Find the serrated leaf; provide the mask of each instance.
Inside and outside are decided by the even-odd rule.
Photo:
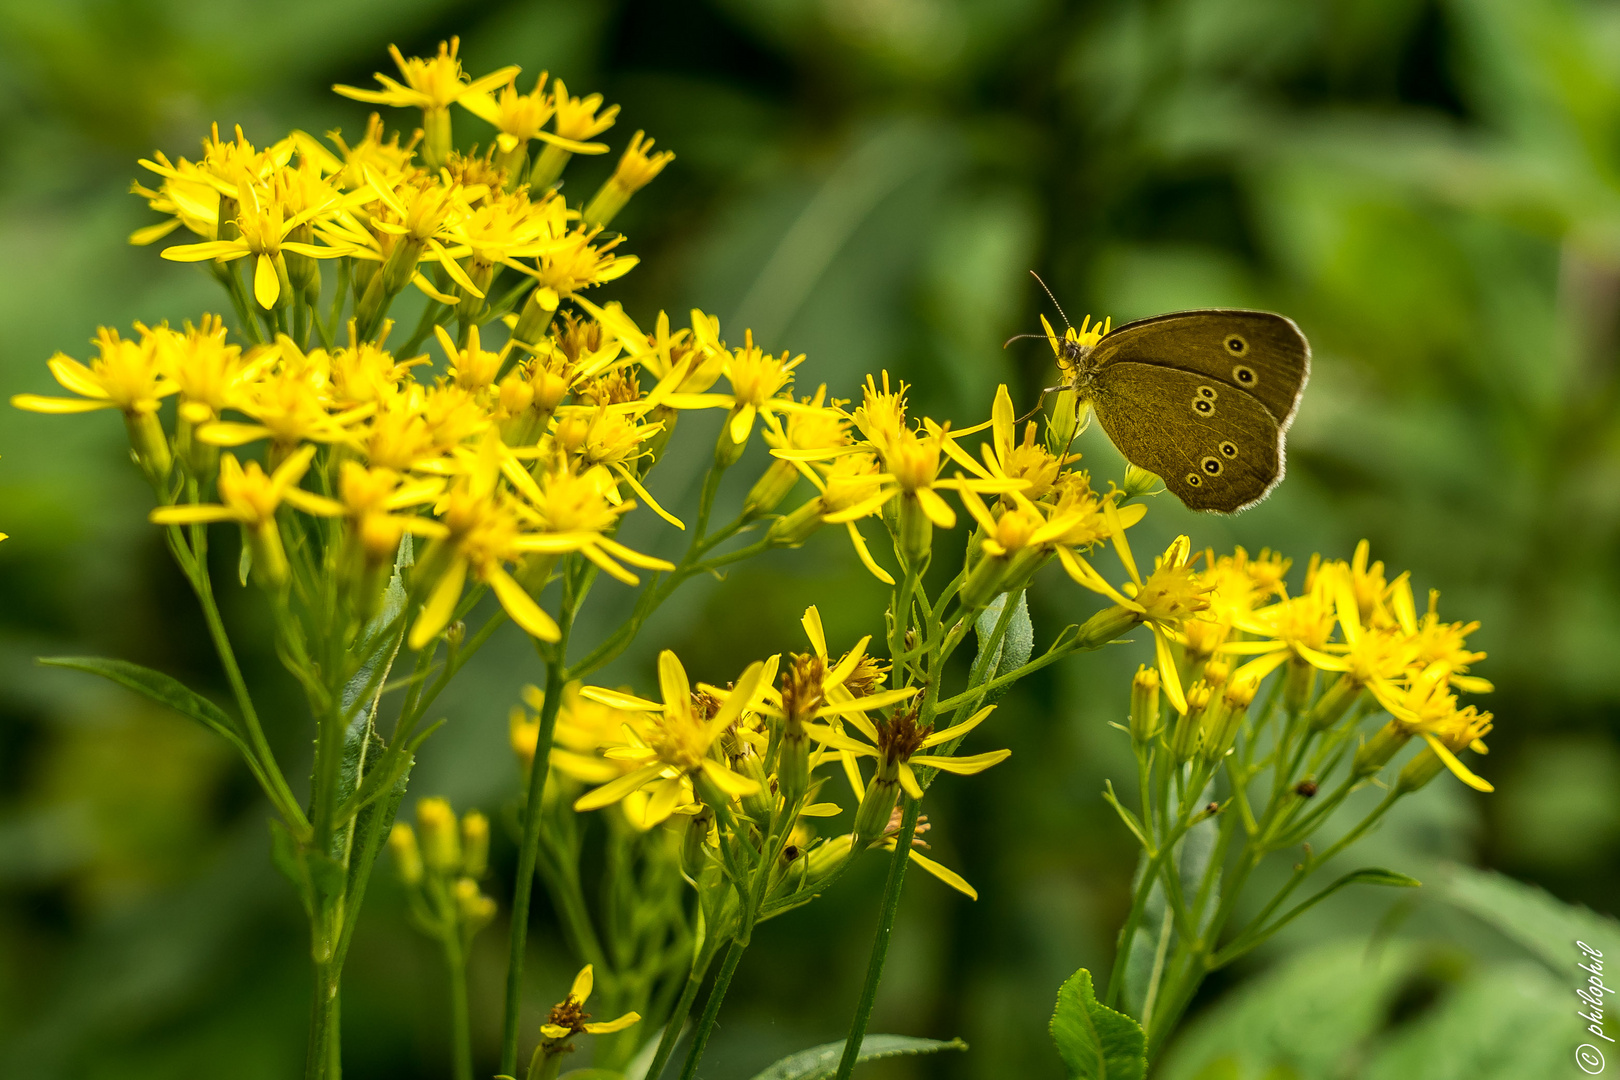
[[[250,762],[255,757],[237,731],[235,723],[223,710],[170,676],[128,661],[95,657],[40,657],[37,662],[42,665],[78,670],[98,675],[172,709],[196,721],[230,741]]]
[[[777,1062],[755,1076],[751,1080],[827,1080],[835,1075],[846,1043],[841,1040],[799,1052]],[[967,1044],[959,1039],[944,1041],[894,1035],[867,1035],[863,1041],[857,1059],[861,1063],[886,1058],[936,1053],[948,1050],[967,1050]]]
[[[984,672],[983,679],[988,681],[1015,670],[1028,662],[1033,651],[1034,640],[1033,627],[1028,611],[1027,594],[1021,590],[1017,595],[1016,606]],[[1003,593],[995,598],[980,615],[975,624],[975,630],[980,643],[982,657],[984,644],[993,633],[1009,599],[1009,594]],[[986,694],[982,704],[990,704],[1005,694],[1011,687],[1004,687]]]
[[[1145,1034],[1135,1020],[1098,1002],[1095,995],[1090,972],[1082,967],[1060,989],[1049,1029],[1071,1080],[1143,1080],[1146,1073]]]
[[[1620,923],[1583,907],[1565,904],[1538,888],[1496,873],[1456,865],[1448,870],[1442,882],[1442,894],[1453,905],[1476,916],[1534,954],[1560,976],[1572,971],[1579,951],[1574,942],[1580,939],[1606,955],[1620,955]]]

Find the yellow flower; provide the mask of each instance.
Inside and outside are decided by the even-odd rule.
[[[155,508],[148,517],[153,523],[169,525],[232,521],[240,522],[254,543],[255,562],[273,583],[286,580],[288,567],[277,524],[277,512],[284,503],[313,516],[336,516],[345,512],[342,504],[299,488],[298,483],[314,458],[315,446],[307,445],[284,460],[268,477],[258,462],[250,461],[244,469],[231,453],[221,457],[218,487],[221,504],[174,505]]]
[[[344,461],[340,472],[339,491],[344,511],[350,522],[353,535],[367,558],[375,563],[393,559],[404,533],[433,538],[445,536],[448,530],[441,523],[415,513],[398,513],[431,502],[442,492],[444,482],[438,478],[410,481],[388,468],[368,467],[354,461]]]
[[[640,1020],[640,1015],[632,1011],[608,1022],[588,1022],[590,1014],[584,1012],[582,1008],[593,990],[593,967],[587,964],[577,975],[566,998],[552,1007],[546,1023],[542,1025],[541,1031],[547,1043],[542,1045],[541,1051],[550,1053],[552,1044],[566,1040],[579,1033],[606,1034],[624,1030]]]
[[[626,729],[622,744],[608,749],[608,757],[636,763],[636,769],[580,797],[573,806],[580,812],[608,806],[643,788],[651,788],[647,819],[654,823],[664,820],[679,806],[683,796],[682,780],[687,778],[703,800],[719,810],[734,798],[757,793],[760,784],[736,772],[716,756],[716,741],[744,712],[755,708],[757,696],[774,675],[776,661],[752,663],[711,713],[713,694],[705,693],[700,701],[693,693],[683,666],[673,652],[666,650],[658,657],[662,704],[598,687],[586,687],[582,696],[613,707],[648,714],[652,723],[644,736]]]
[[[421,650],[449,624],[469,573],[489,586],[508,615],[526,632],[541,641],[559,641],[561,632],[552,618],[505,568],[506,563],[520,562],[534,549],[528,542],[535,538],[524,532],[525,517],[516,500],[497,489],[500,466],[498,438],[486,437],[473,465],[445,495],[435,509],[447,535],[433,542],[418,565],[439,572],[431,592],[410,632],[408,643],[413,650]]]
[[[465,349],[459,348],[442,325],[434,325],[434,332],[449,362],[449,374],[455,385],[465,390],[475,392],[484,390],[493,384],[505,358],[506,350],[498,353],[482,349],[477,326],[468,327],[468,341]]]
[[[540,254],[534,267],[520,264],[515,267],[536,280],[534,300],[544,311],[555,311],[562,300],[571,297],[581,290],[617,279],[635,267],[640,260],[635,256],[617,256],[611,251],[624,239],[619,236],[596,245],[599,230],[582,226],[548,245],[548,250]]]
[[[157,343],[150,333],[144,333],[139,342],[121,338],[116,330],[102,327],[93,340],[100,354],[87,366],[59,352],[47,362],[51,373],[62,386],[80,397],[60,398],[29,394],[14,395],[13,406],[27,411],[56,414],[75,413],[111,408],[118,408],[130,417],[156,413],[163,398],[178,392],[179,386],[168,374],[157,351]]]
[[[1187,714],[1188,706],[1170,644],[1177,641],[1185,620],[1208,607],[1208,586],[1200,581],[1191,564],[1190,542],[1185,535],[1177,537],[1157,560],[1154,572],[1144,581],[1138,571],[1117,510],[1110,499],[1104,503],[1105,513],[1113,528],[1111,539],[1131,581],[1126,587],[1129,597],[1114,588],[1088,563],[1064,549],[1058,549],[1065,567],[1078,583],[1100,593],[1132,613],[1149,626],[1154,636],[1157,663],[1164,692],[1178,712]]]
[[[612,475],[599,466],[577,475],[565,463],[542,471],[538,479],[516,465],[515,461],[505,472],[526,501],[517,504],[520,515],[538,531],[528,533],[517,541],[519,549],[546,556],[577,552],[617,579],[632,586],[638,583],[636,576],[625,569],[620,561],[646,569],[673,570],[675,566],[667,561],[636,552],[606,535],[614,529],[618,517],[635,506],[628,500],[615,502],[610,496],[617,495]]]
[[[341,95],[364,102],[401,107],[418,107],[424,114],[424,155],[428,166],[435,168],[442,164],[450,149],[450,128],[448,107],[472,94],[484,93],[511,80],[521,70],[516,66],[507,66],[473,81],[465,74],[458,58],[459,38],[452,37],[447,43],[441,42],[437,56],[432,58],[405,58],[395,45],[388,47],[404,80],[404,84],[386,75],[376,72],[375,77],[385,89],[375,90],[339,85],[332,88]]]
[[[984,721],[996,708],[990,704],[960,723],[935,732],[930,725],[916,724],[916,710],[902,708],[889,718],[880,717],[874,722],[859,711],[849,711],[844,717],[868,742],[856,740],[828,725],[815,725],[809,728],[811,737],[827,746],[877,760],[878,772],[873,782],[894,778],[912,799],[921,799],[924,793],[913,770],[917,767],[927,767],[959,775],[976,774],[1008,758],[1012,752],[1007,749],[960,757],[916,753],[960,738]]]
[[[162,252],[162,257],[174,261],[195,262],[212,260],[226,262],[250,256],[254,257],[253,292],[258,304],[266,310],[274,308],[291,289],[284,251],[316,259],[336,258],[350,253],[349,249],[294,241],[286,238],[294,229],[314,219],[329,208],[324,205],[313,206],[288,216],[282,200],[261,196],[259,189],[244,182],[238,188],[237,237],[169,247]]]
[[[655,140],[645,138],[644,132],[637,130],[611,176],[602,186],[583,211],[583,220],[595,224],[606,225],[612,220],[634,194],[654,179],[676,155],[668,150],[650,153]]]
[[[615,121],[620,107],[615,105],[602,110],[603,97],[599,94],[592,94],[582,98],[570,97],[564,81],[554,80],[553,98],[555,105],[555,136],[542,132],[538,136],[546,141],[575,153],[603,153],[609,148],[604,144],[584,142],[609,129]]]
[[[1014,408],[1006,384],[998,387],[992,410],[992,438],[981,446],[982,466],[953,442],[946,448],[953,458],[976,476],[1023,481],[1021,495],[1031,502],[1040,502],[1052,492],[1062,470],[1068,462],[1078,460],[1081,455],[1075,454],[1062,460],[1035,442],[1039,426],[1032,420],[1026,427],[1022,443],[1017,440]]]
[[[226,344],[226,331],[222,318],[206,314],[197,327],[188,325],[184,335],[171,332],[159,333],[157,344],[162,364],[180,390],[179,417],[190,424],[203,424],[214,420],[276,361],[278,354],[274,349],[258,348],[244,360],[239,346]]]
[[[497,145],[502,154],[511,154],[530,140],[539,136],[543,127],[555,112],[555,102],[545,89],[548,73],[543,71],[537,79],[533,90],[528,95],[518,91],[514,77],[501,89],[499,99],[493,99],[487,90],[462,94],[458,99],[460,104],[470,112],[491,124],[498,130]]]

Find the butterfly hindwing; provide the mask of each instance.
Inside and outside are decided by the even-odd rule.
[[[1191,509],[1233,512],[1261,500],[1283,476],[1282,425],[1260,400],[1232,386],[1197,373],[1163,365],[1116,360],[1097,370],[1092,407],[1109,437],[1128,460],[1158,475],[1169,489]]]
[[[1229,309],[1207,309],[1166,314],[1130,323],[1111,332],[1098,343],[1090,358],[1100,370],[1114,364],[1131,362],[1177,369],[1202,376],[1218,388],[1230,387],[1250,394],[1263,405],[1284,429],[1292,418],[1309,372],[1310,352],[1308,342],[1293,321],[1274,313]]]

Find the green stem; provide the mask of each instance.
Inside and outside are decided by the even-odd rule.
[[[470,1035],[466,962],[462,947],[459,927],[451,926],[443,939],[449,973],[452,1040],[453,1074],[455,1080],[472,1080],[473,1068]]]
[[[692,1080],[705,1049],[733,975],[747,946],[743,939],[739,938],[733,940],[711,990],[704,1012],[695,1031],[692,1043],[680,1074],[680,1080]],[[650,1068],[647,1080],[653,1080],[658,1074]],[[672,1016],[671,1026],[675,1025],[677,1019]]]
[[[519,1027],[528,917],[540,841],[541,805],[549,769],[549,755],[564,684],[564,664],[573,611],[565,602],[560,612],[560,638],[546,664],[547,676],[539,730],[527,788],[523,833],[514,891],[510,936],[511,944],[507,982],[500,1072],[509,1076],[516,1075]]]
[[[907,797],[901,827],[885,885],[878,927],[872,950],[867,973],[835,1080],[848,1080],[857,1060],[870,1020],[897,912],[920,806],[918,802]]]
[[[315,962],[311,1017],[305,1074],[306,1080],[338,1080],[340,1064],[338,1013],[338,973],[331,960]]]
[[[663,1069],[671,1056],[713,957],[712,952],[705,946],[695,958],[681,995],[670,1014],[653,1059],[644,1080],[659,1080]]]

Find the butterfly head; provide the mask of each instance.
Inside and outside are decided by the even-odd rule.
[[[1052,348],[1059,367],[1067,383],[1073,384],[1081,381],[1089,371],[1088,359],[1099,341],[1111,330],[1111,319],[1107,318],[1093,322],[1090,316],[1086,316],[1078,330],[1072,325],[1067,326],[1064,335],[1060,338],[1043,314],[1041,321],[1047,339]]]

